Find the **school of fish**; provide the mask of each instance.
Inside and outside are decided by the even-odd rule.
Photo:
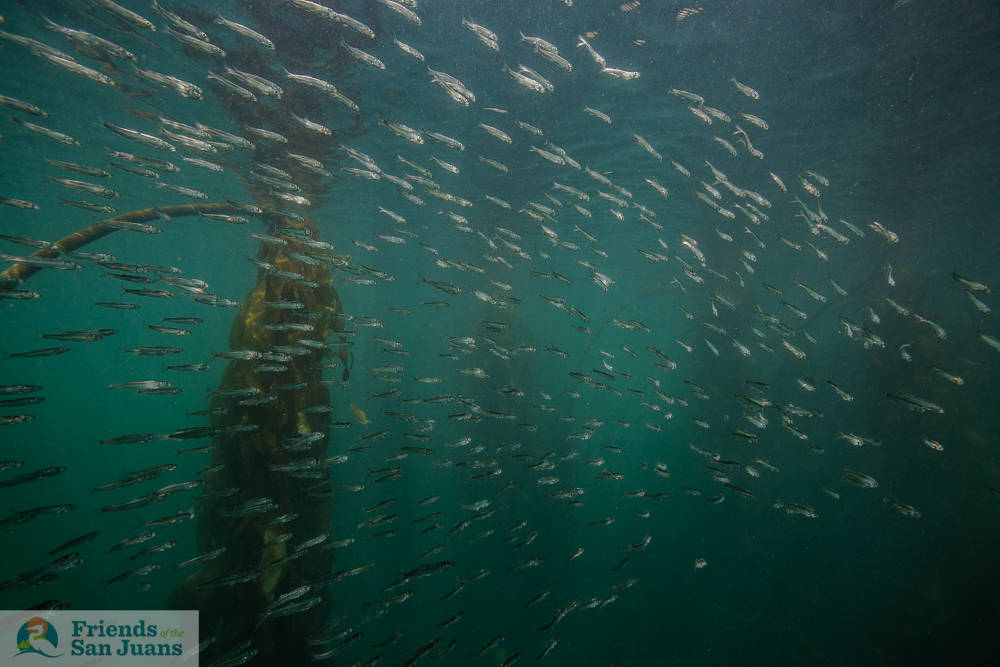
[[[198,553],[183,536],[204,509],[213,468],[197,460],[213,436],[267,428],[244,420],[240,412],[308,388],[280,378],[293,356],[325,364],[332,403],[294,408],[330,419],[327,430],[283,433],[287,460],[267,472],[334,502],[334,524],[283,552],[291,560],[310,550],[333,550],[337,564],[325,579],[282,591],[252,614],[258,626],[333,605],[310,643],[312,660],[356,665],[429,663],[447,656],[457,664],[551,662],[559,655],[559,632],[585,615],[614,615],[617,603],[651,585],[631,571],[685,545],[660,518],[671,503],[707,519],[722,503],[767,503],[777,521],[823,520],[844,494],[864,494],[875,513],[916,520],[928,509],[871,474],[886,449],[902,449],[926,466],[949,454],[970,364],[996,364],[1000,335],[990,318],[991,286],[950,266],[954,294],[977,320],[974,348],[955,349],[956,324],[905,297],[905,232],[900,221],[844,218],[837,211],[837,183],[812,164],[788,171],[765,111],[768,92],[728,71],[701,90],[664,90],[659,126],[607,109],[615,93],[647,81],[599,28],[581,35],[552,24],[498,32],[468,16],[437,16],[414,0],[247,2],[247,13],[222,16],[185,2],[88,0],[57,22],[46,2],[3,11],[0,45],[4,60],[30,62],[18,92],[0,82],[0,147],[19,136],[43,159],[45,196],[0,188],[0,269],[22,266],[52,276],[0,284],[4,311],[43,307],[63,281],[86,285],[90,300],[71,314],[80,326],[61,331],[36,317],[38,346],[24,346],[5,333],[0,423],[5,443],[0,474],[4,539],[16,540],[29,522],[74,522],[77,536],[33,555],[37,568],[0,571],[0,591],[32,591],[39,610],[80,605],[58,594],[64,577],[110,559],[120,573],[98,584],[159,590],[225,552],[225,545]],[[220,349],[224,329],[203,348],[192,347],[206,321],[239,308],[242,294],[215,294],[198,263],[148,264],[143,249],[182,236],[189,242],[223,234],[239,252],[219,260],[225,270],[283,276],[306,290],[319,289],[311,268],[328,267],[344,305],[335,336],[314,339],[317,315],[296,299],[270,299],[288,343],[278,349]],[[113,457],[118,448],[156,448],[150,467],[130,471],[108,460],[105,479],[74,479],[74,460],[52,460],[33,434],[60,378],[60,364],[98,354],[120,359],[120,382],[74,390],[104,393],[124,411],[156,410],[177,427],[77,443],[83,456]],[[129,256],[100,250],[61,252],[45,223],[70,211],[129,236]],[[227,426],[197,424],[173,399],[230,363],[268,376],[271,389],[230,387],[199,395],[197,416],[230,418]],[[331,37],[323,47],[339,65],[304,69],[283,60],[283,44],[308,22]],[[296,508],[234,490],[222,519],[270,518],[275,526],[295,521]],[[574,88],[565,123],[586,127],[582,139],[533,118],[535,100]],[[340,191],[365,192],[364,224],[342,226],[321,211]],[[86,137],[48,98],[69,85],[85,93]],[[870,363],[906,369],[913,384],[883,386],[847,370]],[[893,443],[891,430],[871,428],[876,410],[919,425],[919,442]],[[260,126],[230,122],[204,108],[214,100],[262,111]],[[379,78],[404,70],[411,89],[388,105]],[[213,665],[259,664],[251,636]],[[95,518],[124,513],[142,522],[127,536],[99,527]],[[205,584],[220,592],[266,576],[266,567]],[[206,202],[196,222],[170,217],[165,206]],[[464,614],[469,599],[497,599],[492,619]],[[687,578],[724,556],[689,551]],[[17,497],[29,484],[50,494],[50,504],[26,505]],[[151,223],[115,220],[116,213],[151,207],[157,214]],[[323,241],[281,222],[315,218]],[[897,263],[858,271],[857,255],[886,257]],[[279,264],[251,257],[257,244],[278,247]],[[121,113],[140,99],[171,112]],[[150,505],[181,497],[183,510],[158,514]],[[449,26],[444,57],[428,24]],[[462,59],[479,62],[473,76],[451,74]],[[701,150],[676,150],[679,131]],[[599,562],[568,584],[564,572]],[[817,458],[813,468],[797,470],[802,452]],[[228,414],[208,407],[216,397],[228,401]],[[572,0],[561,0],[551,10],[575,12]],[[513,617],[527,617],[533,631],[518,630]],[[119,331],[139,326],[125,346]],[[419,608],[396,623],[401,606]],[[583,87],[593,100],[575,105]]]

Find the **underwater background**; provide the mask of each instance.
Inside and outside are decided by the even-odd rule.
[[[109,216],[62,203],[82,199],[126,211],[200,203],[159,183],[196,189],[212,203],[253,202],[265,210],[241,225],[184,213],[150,221],[160,233],[118,230],[79,250],[112,255],[135,271],[79,257],[80,270],[44,269],[4,289],[36,291],[38,297],[0,299],[4,356],[63,345],[66,353],[0,360],[1,414],[33,417],[0,426],[1,608],[151,609],[201,604],[205,665],[327,662],[340,664],[789,665],[996,664],[998,513],[996,338],[991,286],[1000,286],[997,252],[1000,6],[992,2],[703,3],[423,0],[419,26],[385,2],[324,3],[372,28],[375,38],[294,2],[163,2],[160,7],[201,27],[227,54],[209,54],[167,33],[167,18],[145,1],[120,3],[156,24],[150,32],[97,2],[0,1],[0,94],[39,106],[47,117],[6,108],[0,119],[0,195],[38,207],[0,206],[3,269],[36,250],[8,237],[56,241]],[[285,352],[291,372],[283,381],[220,355],[250,340],[292,346],[299,334],[259,326],[324,321],[327,347]],[[256,147],[198,151],[161,134],[160,117],[251,138]],[[309,237],[334,246],[297,265],[298,282],[246,260],[278,262],[274,244],[247,232],[297,243]],[[285,94],[250,102],[205,77],[231,67],[278,82]],[[217,576],[259,567],[252,581],[229,585],[202,579],[195,598],[184,581],[199,569],[176,564],[224,546]],[[243,308],[214,307],[165,282],[135,284],[107,275],[163,276],[169,266]],[[114,87],[75,74],[6,34],[40,40],[114,80]],[[181,167],[153,178],[109,167],[114,151],[153,156]],[[112,40],[135,54],[135,63],[67,38],[45,20]],[[265,185],[259,162],[287,171],[309,203],[288,202]],[[204,100],[190,99],[135,73],[138,66],[199,85]],[[74,568],[53,568],[53,549],[93,530]],[[298,585],[317,606],[284,616],[268,605]],[[359,110],[286,76],[290,71],[330,80]],[[104,123],[166,138],[177,151],[155,150],[108,130]],[[427,69],[448,73],[476,95],[470,104],[455,103]],[[121,194],[106,200],[66,188],[51,177],[100,182]],[[531,91],[504,70],[522,64],[546,77],[555,90]],[[148,396],[109,384],[164,379],[183,391]],[[158,477],[110,491],[95,488],[161,464],[177,466]],[[261,408],[209,392],[249,387],[275,397]],[[272,51],[212,21],[220,14],[273,39]],[[557,66],[521,37],[537,35],[557,46],[573,71]],[[256,428],[184,440],[167,434],[208,425]],[[178,316],[202,318],[177,338],[148,328]],[[606,73],[578,42],[580,35],[619,70],[641,74],[632,80]],[[92,342],[58,342],[42,334],[112,329]],[[12,116],[72,136],[81,146],[63,144],[13,121]],[[14,385],[36,385],[44,402],[17,408]],[[109,179],[72,173],[47,159],[109,169]],[[731,118],[706,124],[684,90]],[[413,187],[345,171],[375,165]],[[281,497],[258,513],[236,514],[240,502]],[[385,70],[353,58],[341,41],[379,57]],[[143,523],[191,509],[191,519],[153,528]],[[155,539],[108,553],[120,541],[151,529]],[[142,346],[180,346],[168,357],[129,353]],[[326,175],[305,169],[288,152],[322,160]],[[268,468],[313,458],[304,476]],[[123,293],[122,288],[170,289],[172,299]],[[402,124],[426,135],[418,145],[385,125]],[[742,187],[769,202],[737,210]],[[287,134],[287,145],[251,134],[250,126]],[[498,52],[462,19],[495,32]],[[16,476],[58,465],[66,470],[28,481]],[[277,525],[292,525],[287,543],[270,547]],[[290,120],[290,113],[325,125],[329,136]],[[737,124],[749,133],[760,160],[734,136]],[[426,136],[428,130],[462,141],[459,151]],[[269,311],[293,292],[312,302]],[[175,545],[131,561],[126,557],[167,540]],[[102,443],[129,434],[157,434],[146,442]],[[150,503],[132,509],[106,509],[144,494]],[[191,489],[155,495],[157,487],[187,480]],[[107,584],[126,571],[154,563],[161,567]],[[214,161],[219,173],[180,160],[182,156]],[[394,45],[394,39],[419,48],[423,63]],[[320,432],[308,451],[287,443]],[[208,370],[182,373],[165,366],[198,363]],[[74,506],[55,514],[29,511],[59,503]],[[852,470],[878,481],[861,489]],[[479,126],[501,128],[510,144]],[[739,113],[766,120],[766,131]]]

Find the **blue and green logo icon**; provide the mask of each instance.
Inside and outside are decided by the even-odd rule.
[[[36,616],[31,618],[21,626],[17,634],[17,652],[15,656],[31,653],[38,654],[51,658],[58,657],[63,653],[56,653],[59,639],[57,629],[45,619]]]

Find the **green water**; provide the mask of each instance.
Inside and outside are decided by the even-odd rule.
[[[0,205],[0,234],[55,241],[103,217],[60,203],[64,199],[109,203],[122,212],[195,201],[157,187],[160,181],[204,191],[212,202],[252,200],[247,178],[256,160],[289,170],[313,205],[277,204],[315,220],[321,238],[350,259],[348,269],[330,267],[346,314],[377,319],[382,328],[353,326],[349,382],[338,366],[327,371],[334,423],[318,452],[349,459],[321,469],[321,485],[365,487],[301,498],[333,507],[328,541],[355,539],[332,552],[331,573],[375,563],[360,575],[315,587],[330,614],[301,617],[318,625],[335,618],[362,635],[331,659],[334,664],[404,664],[434,637],[441,641],[419,662],[464,665],[534,662],[552,636],[560,643],[541,663],[572,665],[995,665],[997,471],[995,446],[997,354],[979,335],[1000,336],[1000,327],[973,304],[952,272],[998,288],[996,55],[999,15],[994,3],[852,2],[821,8],[758,2],[714,3],[678,21],[678,5],[577,2],[421,2],[419,28],[381,3],[349,0],[334,8],[373,27],[375,40],[282,2],[166,3],[228,51],[225,60],[183,48],[147,3],[123,3],[158,25],[152,34],[82,0],[76,2],[0,3],[1,30],[46,42],[115,79],[114,88],[71,74],[9,39],[0,40],[1,94],[41,106],[48,118],[7,110],[0,119],[0,196],[34,202],[37,211]],[[0,489],[3,513],[69,502],[75,509],[3,528],[2,582],[51,562],[50,549],[92,530],[100,536],[75,548],[87,562],[44,583],[0,586],[0,606],[12,610],[54,601],[75,609],[162,608],[183,576],[173,565],[199,554],[194,528],[221,505],[201,503],[196,489],[132,511],[99,511],[173,482],[201,479],[212,455],[176,453],[211,440],[110,445],[100,440],[207,425],[208,392],[220,386],[236,310],[203,305],[182,294],[168,300],[122,295],[122,287],[169,288],[120,282],[88,259],[80,271],[41,270],[17,288],[39,292],[37,300],[2,300],[2,352],[10,354],[59,345],[72,348],[60,356],[1,360],[0,384],[39,384],[44,403],[2,411],[35,419],[0,427],[0,459],[24,462],[0,473],[0,481],[53,465],[68,469],[55,477]],[[175,266],[222,297],[243,301],[260,277],[251,263],[261,243],[246,233],[276,233],[260,216],[243,227],[196,217],[177,217],[154,236],[120,230],[82,249],[133,264]],[[322,161],[332,176],[314,179],[265,139],[259,150],[157,152],[107,131],[100,120],[159,136],[158,115],[247,136],[250,122],[287,134],[292,149]],[[198,84],[205,100],[186,99],[137,77],[130,63],[83,49],[46,27],[41,17],[112,40],[136,54],[139,66]],[[441,191],[473,202],[467,208],[440,198],[413,178],[418,207],[385,177],[375,183],[342,170],[361,167],[340,145],[366,153],[390,176],[416,175],[397,155],[430,170]],[[228,64],[280,83],[286,95],[238,103],[205,77]],[[108,167],[110,150],[174,161],[182,170],[153,180]],[[368,620],[399,574],[438,560],[455,567],[405,584],[413,597]],[[138,547],[106,553],[150,521],[193,507],[199,514]],[[458,138],[466,150],[408,142],[380,124],[381,119]],[[332,81],[362,112],[287,79],[281,67]],[[218,12],[268,35],[277,47],[268,52],[211,21]],[[469,108],[450,101],[426,68],[454,75],[476,94]],[[154,481],[107,492],[93,488],[161,463],[178,466]],[[107,202],[59,186],[50,177],[102,181],[122,194]],[[184,391],[168,396],[139,395],[107,384],[167,378]],[[519,64],[539,71],[555,88],[542,95],[521,87],[503,69]],[[706,159],[738,187],[764,195],[766,221],[714,178]],[[672,89],[691,91],[732,118],[706,125]],[[547,141],[632,196],[528,150],[553,150]],[[574,68],[566,72],[532,50],[518,33],[550,40]],[[57,342],[40,335],[100,327],[117,333],[92,343]],[[576,40],[587,39],[614,67],[642,73],[630,82],[606,75]],[[167,316],[203,318],[181,339],[149,330]],[[11,115],[73,136],[82,147],[66,146],[13,123]],[[768,399],[766,429],[757,429],[736,394]],[[111,179],[90,178],[51,166],[46,159],[108,168]],[[808,230],[796,196],[847,240]],[[908,393],[934,402],[944,413],[910,411],[886,395]],[[385,71],[356,62],[338,45],[341,38],[383,60]],[[178,355],[142,358],[122,351],[144,345],[178,345]],[[463,17],[497,33],[501,51],[491,51],[462,22]],[[289,111],[330,127],[333,138],[310,134],[288,118]],[[702,181],[719,190],[726,218],[697,198]],[[551,629],[539,631],[562,606],[597,599],[606,605],[575,609]],[[847,336],[840,317],[879,336],[884,348]],[[842,482],[845,467],[874,477],[879,487],[865,490]],[[128,569],[154,562],[164,566],[149,576],[104,583]],[[216,174],[180,160],[183,155],[218,161],[226,170]],[[811,506],[816,519],[775,509],[776,500]],[[814,412],[789,419],[805,440],[781,426],[790,403]],[[476,511],[461,508],[485,499],[494,513],[460,527]],[[755,160],[732,133],[744,128],[764,157]],[[202,374],[165,371],[164,365],[210,362]],[[171,550],[131,561],[124,557],[167,540]],[[363,265],[392,275],[352,285]],[[92,305],[99,301],[129,301],[141,308],[122,312]],[[421,420],[435,420],[425,442],[408,436]],[[919,519],[893,511],[884,497],[916,507]],[[0,239],[3,253],[25,256],[35,249]],[[560,297],[588,318],[554,307],[538,294]],[[875,439],[881,446],[854,448],[839,434]],[[421,278],[454,283],[462,294],[438,292]],[[393,45],[394,37],[422,51],[422,64]],[[890,244],[867,225],[876,220],[899,236]],[[399,515],[390,525],[358,527],[377,514]],[[605,293],[583,261],[615,281]],[[443,601],[459,579],[490,572]],[[758,101],[739,93],[731,76],[759,91]],[[507,132],[510,145],[482,131],[480,122]],[[383,429],[391,433],[357,452],[363,437]],[[455,349],[453,337],[474,337],[476,350]],[[767,120],[766,132],[738,116],[741,111]],[[443,211],[466,217],[470,230],[457,229]],[[638,146],[633,133],[652,143],[662,162]],[[479,659],[480,648],[499,634],[506,640]],[[575,505],[551,494],[580,488]],[[387,461],[410,446],[434,450]],[[398,479],[375,482],[391,466],[400,466]],[[752,497],[716,481],[707,465]],[[781,346],[783,338],[807,355],[802,361]],[[645,181],[650,177],[670,190],[664,199]],[[409,401],[435,396],[463,397],[446,403]],[[586,106],[610,115],[611,126],[584,111]],[[537,138],[517,125],[518,119],[545,131]],[[913,312],[945,328],[943,340]],[[819,199],[802,189],[800,175],[820,190]],[[650,347],[677,362],[668,371]],[[770,329],[755,307],[781,320]],[[827,297],[816,303],[796,280]],[[585,202],[552,183],[586,192]],[[695,240],[705,264],[682,243]],[[828,379],[854,398],[839,399]],[[401,226],[378,207],[406,217]],[[452,175],[432,155],[461,169]],[[401,630],[397,643],[373,647]],[[714,136],[734,144],[733,158]],[[543,589],[549,598],[524,608]]]

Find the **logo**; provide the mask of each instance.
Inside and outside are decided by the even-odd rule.
[[[55,653],[59,641],[57,629],[43,618],[35,616],[31,618],[21,626],[17,634],[17,652],[15,656],[31,653],[38,654],[51,658],[63,655],[62,653]]]

